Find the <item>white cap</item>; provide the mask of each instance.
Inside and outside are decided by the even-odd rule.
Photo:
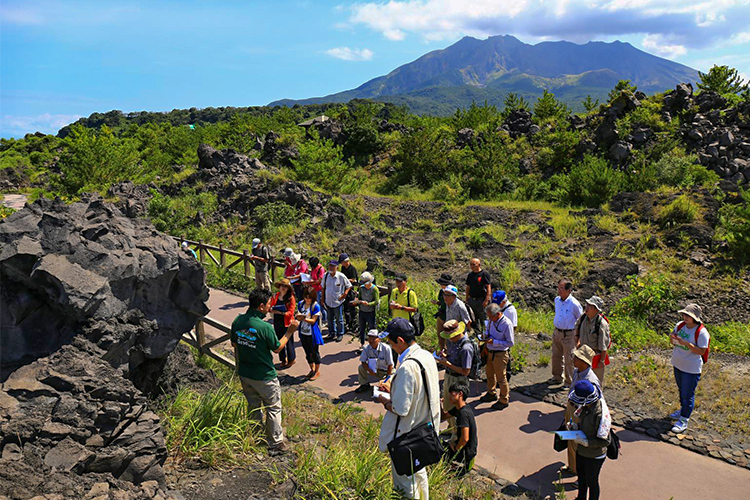
[[[284,253],[283,253],[285,257],[289,257],[293,255],[294,253],[292,249],[288,247],[284,250]]]
[[[181,245],[181,246],[183,249],[187,249],[189,245],[188,244],[186,241],[183,241]]]
[[[252,248],[255,249],[260,243],[262,241],[258,238],[254,238],[252,241]]]

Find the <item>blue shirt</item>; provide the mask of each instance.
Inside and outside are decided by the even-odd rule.
[[[507,316],[503,315],[498,321],[489,321],[487,334],[494,342],[486,344],[489,351],[505,351],[511,348],[514,344],[514,329],[511,321]]]

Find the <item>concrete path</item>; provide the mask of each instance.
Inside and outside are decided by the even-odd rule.
[[[617,429],[622,443],[622,456],[616,461],[606,460],[601,474],[602,498],[608,500],[745,500],[750,499],[750,471],[630,431]],[[555,494],[554,482],[559,478],[557,472],[566,460],[565,452],[557,453],[552,449],[552,438],[548,431],[556,429],[561,421],[563,412],[561,408],[512,392],[510,405],[502,411],[492,409],[490,404],[480,403],[476,397],[470,398],[470,404],[474,410],[478,427],[479,445],[477,464],[503,478],[546,496]],[[361,396],[356,393],[358,360],[355,354],[358,343],[347,336],[342,343],[329,343],[321,347],[322,363],[320,378],[312,383],[332,396],[347,401],[355,401]],[[209,301],[210,316],[229,325],[238,314],[245,312],[247,303],[239,297],[212,289]],[[297,363],[284,373],[293,376],[304,376],[309,370],[301,346],[296,341]],[[381,405],[368,400],[359,403],[370,413],[377,416],[385,412]],[[564,478],[567,499],[575,498],[577,491],[570,484],[575,478]],[[475,395],[484,388],[471,384]],[[207,335],[214,336],[217,332],[207,328]]]
[[[23,209],[27,200],[27,195],[11,194],[4,194],[0,203],[4,206],[18,210]]]

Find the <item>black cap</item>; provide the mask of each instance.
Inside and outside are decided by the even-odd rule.
[[[379,335],[381,338],[388,337],[394,341],[399,337],[403,338],[407,343],[415,338],[414,329],[412,325],[407,319],[398,317],[393,319],[388,323],[384,332]]]
[[[444,273],[436,280],[438,284],[443,285],[448,285],[452,283],[453,279],[451,275],[447,273]]]
[[[407,278],[405,274],[403,273],[397,273],[395,276],[395,280],[398,281],[407,281]]]

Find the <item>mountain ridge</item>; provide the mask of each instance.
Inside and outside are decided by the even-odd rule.
[[[355,88],[323,96],[303,99],[283,99],[271,102],[269,106],[345,102],[358,98],[404,103],[415,112],[425,111],[417,99],[429,89],[434,107],[442,108],[441,104],[458,94],[465,94],[493,104],[501,103],[508,92],[516,92],[528,98],[535,98],[547,89],[576,109],[583,88],[594,98],[604,98],[610,89],[621,79],[629,80],[645,93],[656,93],[673,87],[678,83],[699,81],[698,71],[681,64],[647,53],[626,42],[612,42],[590,41],[582,45],[566,41],[546,41],[531,45],[523,42],[511,35],[498,35],[482,40],[466,36],[448,47],[428,52],[411,62],[398,67],[387,74],[372,79]],[[484,90],[464,92],[463,86]],[[459,99],[464,107],[472,103]]]

